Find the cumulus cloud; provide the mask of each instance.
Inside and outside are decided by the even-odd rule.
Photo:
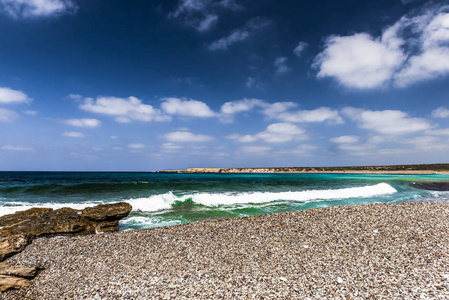
[[[80,138],[84,137],[84,134],[80,132],[76,132],[72,131],[73,132],[64,132],[62,135],[66,137],[76,138]]]
[[[338,137],[335,137],[330,139],[331,142],[339,144],[351,144],[358,143],[359,141],[359,137],[355,136],[342,136]]]
[[[17,146],[9,145],[4,145],[6,146],[2,146],[3,151],[4,150],[13,151],[29,151],[33,150],[32,148],[28,147]]]
[[[195,100],[191,100],[175,98],[164,98],[161,107],[167,114],[174,115],[188,116],[197,117],[212,117],[216,114],[203,102]]]
[[[167,133],[162,137],[168,141],[173,142],[205,142],[213,140],[213,137],[206,135],[198,134],[194,134],[190,132],[180,131],[175,131],[177,132],[173,132]]]
[[[448,109],[445,107],[440,107],[433,111],[432,112],[432,117],[435,118],[449,118],[449,109]]]
[[[424,14],[401,22],[410,26],[414,30],[419,32],[419,36],[413,41],[421,47],[418,52],[411,55],[403,69],[395,75],[396,83],[400,86],[406,86],[416,82],[430,79],[444,75],[449,74],[449,6],[444,6],[437,10],[431,9]]]
[[[224,0],[220,1],[210,0],[180,0],[175,10],[169,14],[169,18],[176,19],[182,22],[186,26],[193,28],[200,32],[204,32],[213,28],[219,20],[219,15],[222,10],[237,10],[242,7],[233,0]]]
[[[301,57],[303,53],[308,46],[308,44],[306,42],[300,41],[294,49],[293,52],[296,56]]]
[[[265,106],[265,102],[261,100],[253,98],[249,99],[245,98],[241,100],[232,101],[224,103],[221,107],[221,112],[224,114],[235,114],[237,113],[250,111],[256,107],[260,107]]]
[[[17,103],[29,103],[33,100],[26,95],[26,94],[21,91],[8,88],[4,87],[0,87],[0,103],[4,104]]]
[[[222,119],[229,121],[232,121],[232,115],[242,112],[248,112],[257,108],[259,108],[262,114],[271,119],[276,119],[288,123],[323,122],[327,122],[331,124],[341,124],[345,121],[342,119],[338,110],[333,110],[327,107],[322,107],[312,110],[297,110],[298,104],[293,102],[281,102],[269,103],[259,99],[245,99],[227,102],[221,106]]]
[[[6,109],[0,108],[0,122],[12,122],[16,119],[18,118],[18,114],[13,111]]]
[[[325,41],[324,49],[315,59],[314,66],[318,68],[318,78],[331,77],[337,80],[341,85],[352,88],[364,89],[375,88],[391,85],[399,87],[404,87],[414,83],[435,78],[449,74],[449,6],[434,6],[430,8],[427,5],[425,10],[414,16],[408,15],[403,17],[395,23],[384,30],[381,36],[374,37],[366,33],[358,33],[348,36],[331,36]]]
[[[307,139],[306,131],[293,124],[287,123],[276,123],[268,126],[265,131],[252,135],[245,135],[233,134],[226,137],[229,139],[235,140],[242,143],[253,142],[260,140],[262,140],[268,143],[279,143],[288,142],[294,140],[302,140]]]
[[[269,108],[264,112],[270,117],[286,122],[296,123],[309,122],[324,122],[326,121],[333,124],[340,124],[344,123],[343,119],[340,116],[338,110],[333,110],[327,107],[322,107],[312,110],[281,111],[282,106],[278,106],[277,109]],[[279,110],[276,112],[274,111]]]
[[[64,14],[65,13],[73,12],[76,8],[75,4],[69,0],[0,0],[0,9],[5,13],[15,18],[24,17],[45,17]]]
[[[279,57],[274,60],[275,73],[278,75],[283,75],[288,73],[292,70],[287,66],[287,60],[289,60],[285,57]]]
[[[430,129],[432,127],[430,123],[424,119],[420,118],[414,118],[410,117],[404,112],[396,110],[391,110],[375,111],[359,109],[350,107],[346,107],[342,111],[347,117],[356,122],[360,128],[374,131],[381,134],[390,135],[400,135],[414,133]]]
[[[152,106],[147,104],[143,104],[141,100],[132,96],[127,98],[107,97],[97,97],[97,99],[90,98],[86,98],[79,107],[83,110],[96,113],[115,116],[117,122],[126,123],[136,120],[145,122],[156,121],[170,121],[171,119],[169,116],[162,114],[160,110],[156,109]]]
[[[96,119],[92,119],[86,118],[78,119],[72,118],[74,119],[70,119],[63,121],[65,124],[77,127],[82,127],[93,128],[98,127],[101,123],[102,122]]]
[[[341,84],[348,87],[359,88],[371,88],[380,87],[390,80],[395,72],[402,64],[405,60],[405,57],[398,45],[390,45],[384,40],[380,39],[376,39],[365,33],[360,33],[350,36],[332,36],[327,39],[325,45],[325,50],[318,55],[315,61],[315,66],[319,67],[318,78],[329,77],[333,77]]]
[[[237,29],[232,32],[227,36],[217,40],[213,42],[208,46],[209,50],[213,51],[222,50],[226,50],[232,45],[239,42],[246,40],[256,32],[261,29],[271,24],[271,22],[267,20],[258,17],[252,19],[245,24],[242,28]]]

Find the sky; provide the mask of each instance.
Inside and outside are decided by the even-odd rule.
[[[231,0],[0,0],[0,170],[91,171],[150,171],[196,167],[289,167],[449,163],[449,1],[402,0],[305,0],[299,1]]]

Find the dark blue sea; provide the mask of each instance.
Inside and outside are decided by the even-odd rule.
[[[78,209],[99,204],[125,201],[131,204],[133,209],[130,215],[120,222],[120,230],[127,230],[174,225],[214,219],[232,218],[339,205],[352,205],[374,203],[394,203],[412,201],[449,201],[449,192],[428,191],[416,188],[413,183],[423,181],[449,181],[449,175],[434,174],[430,175],[332,174],[190,174],[168,173],[124,173],[102,172],[0,172],[0,216],[35,207],[49,207],[53,208],[70,207]]]

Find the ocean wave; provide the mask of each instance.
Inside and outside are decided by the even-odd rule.
[[[279,201],[291,201],[304,202],[345,199],[352,198],[366,198],[392,194],[398,192],[393,187],[386,183],[380,183],[375,185],[349,188],[325,190],[311,190],[292,192],[262,192],[222,193],[197,193],[185,195],[176,195],[171,192],[142,198],[131,199],[126,201],[132,205],[134,211],[153,212],[170,209],[177,203],[191,201],[196,204],[212,207],[251,203],[255,204]]]

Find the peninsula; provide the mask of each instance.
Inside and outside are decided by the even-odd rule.
[[[182,170],[161,170],[160,173],[387,173],[410,174],[431,174],[438,173],[449,174],[449,163],[441,163],[439,164],[426,164],[404,165],[393,165],[371,166],[354,166],[332,167],[279,167],[257,168],[190,168]]]

